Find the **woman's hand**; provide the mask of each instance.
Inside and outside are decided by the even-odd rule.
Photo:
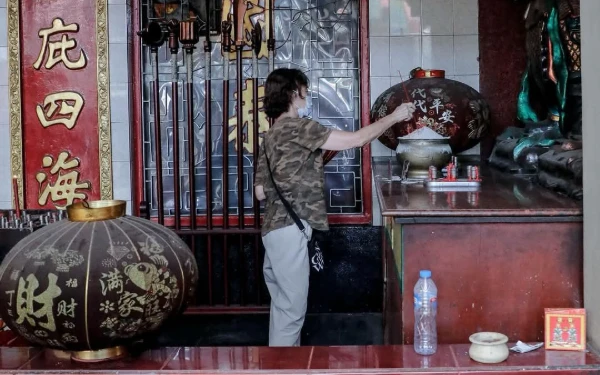
[[[404,103],[398,107],[389,115],[394,117],[395,120],[394,123],[406,121],[411,119],[416,108],[414,104],[412,103]]]
[[[266,199],[266,194],[265,196],[263,185],[256,185],[255,188],[255,196],[257,200],[261,201],[265,199]]]

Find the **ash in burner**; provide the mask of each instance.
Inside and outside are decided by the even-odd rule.
[[[499,338],[495,339],[491,339],[479,340],[483,343],[494,343],[502,340],[500,339],[502,338]]]
[[[423,127],[418,129],[403,137],[399,137],[399,139],[448,139],[448,137],[444,137],[428,127]]]

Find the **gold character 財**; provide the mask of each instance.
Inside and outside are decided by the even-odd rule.
[[[37,295],[35,293],[39,286],[39,282],[35,275],[29,274],[26,279],[20,278],[19,280],[16,299],[16,310],[17,318],[16,323],[21,324],[25,321],[33,327],[39,326],[53,332],[56,330],[53,309],[55,298],[61,295],[62,291],[57,284],[57,276],[50,273],[48,276],[48,286],[45,291]],[[45,318],[45,321],[35,321],[41,318]]]
[[[62,300],[58,302],[57,316],[67,316],[73,318],[75,317],[75,307],[78,305],[72,297],[68,303],[66,300]]]

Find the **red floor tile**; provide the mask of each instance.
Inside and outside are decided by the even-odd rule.
[[[122,360],[91,364],[73,362],[68,355],[50,350],[16,347],[0,347],[0,373],[38,374],[58,370],[65,374],[81,374],[92,371],[103,374],[130,373],[195,372],[230,374],[246,372],[281,372],[294,373],[319,372],[352,374],[358,371],[390,375],[409,374],[455,374],[462,373],[472,375],[498,374],[557,375],[563,374],[576,375],[600,374],[600,359],[591,353],[577,352],[546,351],[542,349],[523,354],[511,353],[507,361],[494,365],[481,364],[473,361],[468,357],[468,345],[439,345],[437,353],[431,356],[416,355],[412,346],[367,346],[278,348],[258,347],[220,347],[164,348],[142,352],[139,356],[134,354]]]
[[[579,368],[589,365],[600,365],[600,359],[591,353],[581,352],[555,351],[546,351],[542,348],[536,350],[528,353],[515,353],[511,351],[506,361],[498,364],[485,364],[479,363],[470,359],[468,352],[470,344],[450,345],[456,357],[458,365],[463,371],[469,369],[484,368],[488,369],[511,367],[527,367],[533,369],[562,368],[566,367],[573,368]],[[515,344],[509,344],[510,347]]]
[[[403,368],[403,346],[342,346],[340,347],[314,347],[310,363],[310,369],[346,369],[369,368]]]
[[[430,356],[423,356],[416,353],[412,345],[404,345],[403,348],[404,368],[419,369],[446,368],[454,368],[458,367],[449,345],[439,345],[436,353]]]
[[[2,347],[0,350],[0,370],[14,370],[19,368],[26,364],[27,362],[40,353],[41,349],[26,347],[17,347],[13,348],[7,347]]]
[[[596,375],[600,374],[600,369],[580,369],[558,370],[533,370],[533,371],[528,368],[513,368],[512,370],[508,370],[504,369],[500,372],[499,369],[494,370],[482,371],[463,371],[459,374],[468,375],[496,375],[500,374],[505,375]]]
[[[295,369],[302,370],[308,368],[312,347],[286,348],[252,347],[214,347],[212,348],[194,347],[188,348],[181,348],[164,367],[163,370],[196,370],[200,371],[213,370],[223,371],[238,370],[260,370]]]
[[[109,361],[98,363],[84,363],[72,361],[69,356],[59,356],[50,350],[44,350],[19,369],[37,371],[44,370],[53,371],[57,370],[68,371],[87,371],[91,370],[98,371],[118,371],[129,370],[152,371],[159,371],[172,357],[178,348],[162,348],[154,350],[146,351],[138,355],[134,354],[121,360]]]

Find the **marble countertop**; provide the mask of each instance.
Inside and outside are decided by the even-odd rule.
[[[482,182],[478,191],[430,191],[422,184],[405,184],[396,179],[390,178],[390,171],[392,176],[399,176],[400,168],[395,158],[379,158],[373,161],[373,173],[376,191],[383,216],[410,218],[481,218],[490,217],[501,218],[505,221],[515,218],[519,219],[530,218],[559,220],[559,218],[581,220],[583,213],[583,203],[561,195],[525,179],[521,178],[482,166],[481,173]]]

